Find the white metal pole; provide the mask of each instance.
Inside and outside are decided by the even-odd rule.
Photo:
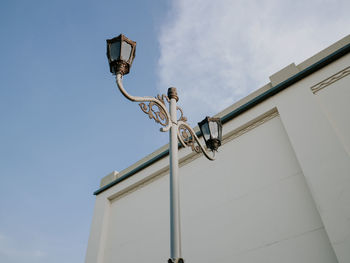
[[[178,100],[176,88],[168,88],[168,96],[170,100],[169,108],[171,120],[169,153],[170,157],[170,241],[171,259],[177,260],[177,259],[181,258],[181,242],[180,219],[180,211],[179,188],[178,165],[178,150],[177,127],[177,114],[176,103]]]

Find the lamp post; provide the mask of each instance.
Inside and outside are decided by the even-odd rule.
[[[210,160],[214,160],[216,151],[221,144],[222,136],[222,127],[220,118],[214,118],[206,117],[203,121],[198,124],[207,147],[211,152],[211,154],[207,151],[192,128],[187,124],[187,118],[183,116],[183,112],[181,108],[177,106],[178,97],[176,88],[169,88],[167,96],[163,94],[155,97],[141,97],[133,96],[127,93],[123,86],[122,79],[124,75],[128,74],[134,58],[135,58],[136,43],[122,35],[107,40],[107,55],[111,73],[115,75],[118,88],[125,97],[131,101],[140,102],[139,106],[143,112],[162,126],[161,131],[165,132],[170,130],[169,154],[170,160],[170,258],[167,263],[184,263],[181,254],[180,208],[179,197],[178,156],[178,140],[183,147],[191,147],[193,151],[204,154]],[[180,111],[181,116],[177,119],[177,111]],[[166,107],[166,102],[169,102],[169,112]]]

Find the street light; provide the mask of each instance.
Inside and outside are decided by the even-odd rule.
[[[123,75],[128,74],[134,58],[135,58],[136,43],[122,35],[107,40],[107,55],[111,73],[116,75],[116,81],[119,89],[126,98],[132,101],[140,102],[139,106],[143,112],[162,126],[161,131],[165,132],[170,130],[169,154],[170,162],[170,255],[169,263],[182,263],[184,262],[181,256],[180,219],[179,189],[178,168],[178,141],[184,147],[191,147],[193,151],[204,154],[210,160],[214,160],[216,151],[221,144],[222,136],[222,127],[220,118],[214,118],[206,117],[199,125],[203,137],[207,146],[210,150],[211,154],[207,151],[190,125],[186,122],[187,118],[183,116],[183,112],[181,108],[176,105],[178,99],[176,88],[169,88],[167,96],[163,94],[155,97],[141,97],[133,96],[127,93],[123,86],[122,79]],[[165,102],[169,102],[169,111],[167,110]],[[177,111],[180,111],[180,117],[177,119]]]
[[[136,42],[132,41],[121,34],[115,38],[107,40],[107,55],[110,67],[111,73],[115,74],[119,72],[123,75],[129,74],[129,70],[135,57],[136,46]]]
[[[213,151],[217,151],[217,149],[221,146],[222,136],[222,127],[220,118],[211,118],[207,116],[204,120],[199,123],[198,123],[207,147]]]

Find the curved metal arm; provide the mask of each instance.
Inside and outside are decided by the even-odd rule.
[[[198,153],[203,152],[203,153],[208,159],[212,161],[215,160],[215,151],[212,152],[212,156],[209,155],[209,154],[201,143],[199,139],[192,128],[185,122],[183,121],[178,121],[178,138],[181,143],[184,147],[191,147],[193,151],[195,151]],[[195,140],[198,145],[193,144]]]
[[[116,81],[119,89],[124,96],[128,99],[132,101],[138,102],[142,102],[139,105],[143,111],[147,114],[148,114],[149,118],[153,119],[158,123],[166,127],[162,127],[160,130],[163,132],[165,132],[169,130],[171,126],[170,115],[165,105],[164,98],[168,99],[165,95],[159,96],[158,94],[157,98],[151,97],[141,97],[133,96],[127,93],[123,86],[122,79],[122,74],[118,73],[116,76]],[[154,105],[158,107],[158,111],[155,111],[153,108]],[[148,106],[143,102],[149,102]]]

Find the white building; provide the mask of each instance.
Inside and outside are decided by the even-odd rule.
[[[223,122],[224,139],[215,163],[208,161],[203,155],[194,153],[189,149],[180,148],[180,179],[182,250],[185,262],[198,263],[256,263],[317,263],[350,263],[350,39],[350,35],[298,65],[291,64],[270,77],[270,83],[218,114]],[[169,257],[169,171],[167,145],[119,173],[113,173],[102,179],[100,189],[96,191],[96,202],[85,263],[109,263],[166,262]]]

